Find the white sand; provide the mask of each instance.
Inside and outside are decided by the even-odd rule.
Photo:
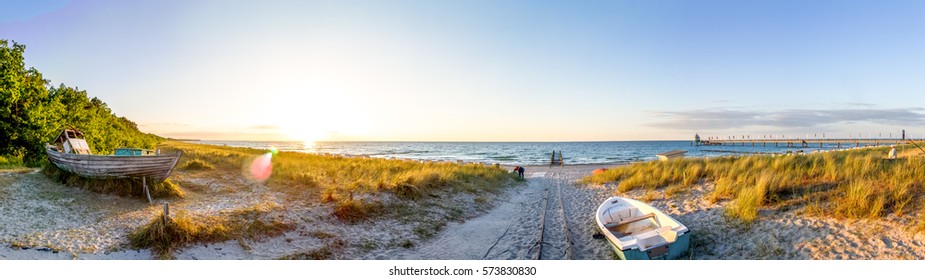
[[[613,259],[614,255],[605,240],[592,238],[597,231],[592,214],[599,203],[615,193],[615,185],[591,186],[577,184],[576,180],[589,174],[600,165],[568,165],[564,166],[527,166],[527,183],[506,188],[487,204],[475,203],[478,195],[438,193],[433,197],[411,201],[399,200],[388,194],[357,198],[404,204],[404,209],[392,209],[384,216],[354,225],[342,223],[331,216],[332,206],[315,202],[295,203],[261,185],[233,176],[220,180],[210,179],[193,173],[175,172],[174,181],[193,182],[200,186],[185,199],[170,200],[173,210],[205,215],[266,203],[277,204],[284,219],[296,225],[296,229],[277,237],[195,245],[180,250],[174,255],[180,259],[272,259],[328,247],[337,259],[530,259],[537,253],[542,207],[549,190],[542,259],[567,259],[567,235],[572,241],[571,253],[573,259]],[[844,220],[810,217],[791,211],[762,211],[760,220],[747,229],[726,221],[722,214],[724,203],[711,204],[704,198],[714,186],[707,182],[673,197],[666,197],[663,191],[656,191],[650,204],[673,216],[692,230],[692,259],[922,259],[925,255],[925,235],[912,232],[907,227],[915,223],[908,217],[891,217],[875,220]],[[160,213],[161,205],[149,205],[138,199],[99,194],[58,184],[37,173],[0,173],[0,259],[147,259],[153,257],[149,251],[127,249],[127,234]],[[414,232],[449,218],[449,223],[432,237],[424,238]],[[401,211],[414,211],[429,221],[403,219]],[[645,193],[638,190],[620,195],[641,199]],[[21,250],[12,245],[29,247]],[[566,221],[569,227],[567,232],[563,226]]]
[[[709,203],[705,196],[714,186],[708,183],[699,185],[687,193],[671,198],[666,198],[663,192],[658,192],[657,198],[649,203],[673,216],[692,230],[692,250],[694,259],[922,259],[925,255],[924,236],[908,229],[913,222],[893,216],[875,220],[857,220],[814,217],[792,211],[777,211],[761,210],[759,220],[749,227],[727,222],[723,215],[723,208],[728,202]],[[633,191],[626,194],[632,197],[643,197],[644,191]]]

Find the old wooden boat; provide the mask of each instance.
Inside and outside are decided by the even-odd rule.
[[[598,227],[621,259],[630,260],[669,259],[677,259],[689,251],[691,233],[689,229],[678,221],[649,205],[636,200],[620,197],[611,197],[601,204],[595,215]]]
[[[126,178],[131,177],[163,180],[168,177],[178,161],[180,154],[160,155],[155,152],[139,149],[126,148],[120,149],[113,155],[92,155],[90,150],[81,132],[73,129],[65,129],[56,139],[54,145],[46,144],[46,151],[51,162],[59,168],[87,178]]]

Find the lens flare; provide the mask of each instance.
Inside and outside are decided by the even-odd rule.
[[[266,181],[270,177],[272,173],[272,164],[271,160],[274,153],[272,151],[267,153],[259,156],[252,161],[249,169],[251,177],[260,182]]]

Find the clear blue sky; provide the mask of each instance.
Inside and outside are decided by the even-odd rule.
[[[3,1],[0,13],[0,36],[26,45],[27,64],[40,70],[52,83],[76,86],[107,102],[114,112],[142,124],[142,129],[165,136],[218,139],[522,141],[688,139],[697,131],[702,135],[783,134],[796,137],[816,133],[842,137],[908,131],[914,136],[925,134],[925,1],[371,1],[364,1]]]

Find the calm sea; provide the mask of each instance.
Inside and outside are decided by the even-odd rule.
[[[773,144],[765,147],[759,146],[692,146],[690,141],[625,141],[603,142],[319,142],[309,145],[299,142],[227,141],[191,141],[196,143],[265,149],[274,147],[282,151],[291,151],[321,154],[330,154],[423,160],[435,160],[496,163],[512,165],[517,164],[527,165],[540,164],[548,164],[553,150],[561,151],[565,164],[620,163],[655,160],[658,153],[673,150],[687,150],[686,156],[703,157],[746,154],[751,153],[783,153],[801,150],[808,152],[831,149],[836,146],[804,148],[773,147]]]

